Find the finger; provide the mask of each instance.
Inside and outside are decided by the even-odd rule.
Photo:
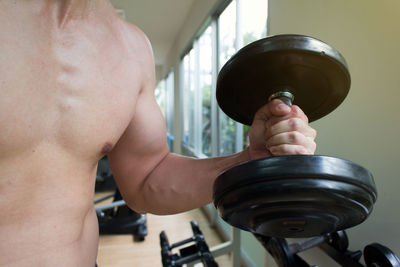
[[[274,146],[270,147],[269,150],[271,154],[275,156],[286,155],[310,155],[314,153],[313,151],[310,151],[306,148],[302,146],[298,145],[281,144],[283,145]]]
[[[274,99],[267,104],[261,107],[256,113],[254,119],[257,120],[263,120],[265,121],[273,117],[281,117],[286,115],[290,113],[292,109],[291,108],[291,107],[287,105],[280,100],[278,99]]]
[[[281,133],[273,136],[267,140],[265,144],[267,148],[284,144],[292,145],[296,145],[303,146],[310,151],[314,149],[315,143],[313,139],[308,137],[304,135],[299,132],[284,132],[286,133]]]
[[[308,123],[309,122],[308,118],[305,114],[298,106],[294,105],[292,106],[290,106],[290,112],[282,116],[275,116],[269,117],[268,121],[266,122],[266,126],[267,128],[281,121],[286,120],[292,118],[298,118],[303,120]]]
[[[308,152],[313,153],[315,152],[316,146],[314,139],[307,137],[302,134],[298,132],[286,132],[288,133],[283,133],[276,135],[272,137],[266,141],[266,147],[268,150],[272,147],[274,147],[282,145],[290,145],[301,146],[305,148]]]
[[[283,133],[288,132],[299,132],[303,134],[305,136],[310,138],[315,139],[316,135],[317,134],[315,129],[311,128],[306,121],[297,117],[293,117],[286,120],[281,121],[267,128],[265,135],[265,138],[268,139],[273,136]]]
[[[291,106],[291,111],[293,115],[294,113],[294,117],[295,117],[299,118],[303,120],[307,123],[309,122],[308,118],[305,113],[304,113],[302,109],[296,105],[292,105],[294,106]]]

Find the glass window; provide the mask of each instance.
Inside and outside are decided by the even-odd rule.
[[[184,57],[183,62],[183,88],[182,92],[183,98],[183,142],[191,148],[194,149],[195,143],[195,104],[195,56],[194,49],[191,49],[189,53]]]
[[[244,46],[261,38],[266,37],[267,24],[268,8],[268,0],[246,0],[241,2],[241,17],[240,22],[242,30],[242,42],[243,46]]]
[[[219,17],[218,29],[219,33],[219,70],[235,52],[236,24],[236,1],[234,0],[228,6]]]
[[[165,104],[165,96],[166,98],[165,90],[166,92],[165,84],[165,80],[161,80],[158,84],[155,90],[155,97],[158,104],[163,114],[164,118],[165,118],[166,113]]]
[[[174,73],[172,70],[168,75],[166,79],[165,85],[166,87],[166,94],[167,94],[165,99],[166,101],[166,116],[167,132],[171,135],[173,136],[174,118]]]
[[[235,47],[236,29],[236,1],[232,1],[228,6],[221,14],[219,18],[218,25],[219,41],[218,39],[219,53],[219,70],[226,62],[236,51]],[[219,119],[219,154],[224,155],[231,154],[235,152],[236,140],[236,123],[231,119],[227,116],[220,110]]]
[[[195,89],[196,85],[195,82],[195,65],[196,67],[195,60],[195,52],[193,48],[189,53],[189,88],[188,92],[189,96],[189,139],[188,143],[191,148],[195,148]]]
[[[167,77],[159,82],[155,90],[155,94],[156,100],[162,112],[166,122],[167,130],[170,135],[173,135],[173,128],[174,106],[174,85],[173,72],[170,72]]]
[[[189,95],[190,85],[189,80],[190,82],[189,72],[190,74],[189,67],[189,56],[188,54],[183,58],[182,65],[182,83],[181,87],[182,89],[181,93],[182,97],[182,132],[182,141],[186,144],[190,143],[189,142],[189,113],[190,99]]]
[[[234,121],[217,108],[215,100],[215,79],[218,72],[239,48],[256,40],[266,36],[267,8],[267,0],[232,0],[222,13],[208,26],[198,39],[193,42],[193,47],[184,57],[181,62],[182,114],[182,141],[198,156],[225,155],[237,152],[249,144],[248,136],[249,128]],[[172,131],[168,126],[173,124],[169,109],[173,104],[173,94],[168,92],[169,85],[168,76],[166,80],[167,94],[165,101],[165,108],[168,131]]]
[[[207,156],[211,156],[211,113],[212,91],[212,28],[210,25],[201,36],[199,39],[199,79],[199,87],[201,94],[202,100],[201,107],[201,111],[202,115],[200,124],[202,133],[201,140],[201,152]]]
[[[240,4],[241,11],[240,12],[241,16],[240,17],[241,31],[242,35],[241,37],[243,46],[262,38],[266,37],[267,29],[268,7],[268,0],[242,0]],[[246,148],[249,144],[249,126],[243,125],[243,148]]]

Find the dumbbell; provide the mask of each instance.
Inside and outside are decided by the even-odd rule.
[[[260,235],[285,238],[308,237],[323,235],[352,227],[361,223],[370,215],[377,196],[373,175],[365,168],[351,161],[323,155],[288,155],[267,158],[246,162],[233,167],[221,174],[214,183],[214,204],[222,218],[233,226]],[[228,60],[218,75],[216,95],[219,106],[231,119],[246,125],[250,125],[257,110],[273,98],[279,98],[288,104],[292,102],[300,107],[312,122],[330,113],[342,103],[350,90],[350,74],[345,60],[339,52],[329,45],[312,37],[300,35],[277,35],[259,40],[244,47]]]
[[[301,262],[299,258],[297,258],[296,254],[321,245],[322,244],[326,244],[333,249],[337,253],[343,253],[343,255],[351,256],[351,254],[356,255],[360,257],[359,251],[352,253],[347,250],[349,244],[348,240],[347,235],[344,231],[341,231],[321,236],[307,238],[291,244],[289,245],[284,238],[268,237],[266,238],[262,236],[256,235],[259,240],[271,255],[274,259],[279,267],[308,266],[299,264]]]

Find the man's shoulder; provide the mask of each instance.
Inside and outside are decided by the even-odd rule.
[[[150,50],[152,53],[152,48],[151,43],[149,39],[145,33],[137,26],[131,23],[124,20],[121,20],[121,30],[125,40],[128,42],[128,45],[132,45],[135,47],[145,48],[146,50]]]

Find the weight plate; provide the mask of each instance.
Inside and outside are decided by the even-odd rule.
[[[364,258],[365,262],[368,267],[400,267],[400,259],[388,248],[384,246],[377,243],[374,243],[369,245],[364,248]]]
[[[267,244],[267,249],[270,254],[274,259],[278,265],[280,267],[289,267],[296,266],[296,263],[294,258],[290,251],[289,245],[287,243],[285,239],[281,238],[275,238],[273,236]]]
[[[349,244],[348,238],[346,232],[344,231],[338,231],[329,235],[329,244],[334,247],[334,248],[340,252],[344,252],[343,253],[347,251]]]
[[[214,183],[214,203],[222,218],[230,224],[241,229],[262,235],[287,238],[292,237],[308,237],[325,234],[355,226],[365,220],[371,212],[377,195],[372,175],[365,168],[346,160],[325,156],[317,156],[291,155],[267,158],[248,162],[236,166],[221,174]]]
[[[259,40],[246,46],[237,52],[223,67],[218,75],[216,96],[219,106],[230,118],[247,125],[251,125],[254,115],[259,108],[267,103],[269,96],[278,91],[285,89],[289,90],[294,96],[294,104],[298,105],[308,117],[310,122],[318,119],[328,114],[341,104],[347,95],[350,87],[350,75],[344,58],[337,50],[325,43],[312,37],[297,35],[278,35]]]

